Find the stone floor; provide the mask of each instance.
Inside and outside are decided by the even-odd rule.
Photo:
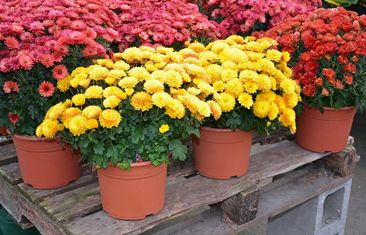
[[[361,156],[361,159],[357,166],[353,183],[351,194],[350,204],[348,214],[348,218],[347,222],[345,235],[366,235],[366,111],[362,115],[358,114],[355,118],[353,128],[351,134],[355,139],[355,145],[359,155]]]

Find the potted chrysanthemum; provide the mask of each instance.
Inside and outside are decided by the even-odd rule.
[[[107,42],[117,38],[117,33],[109,26],[117,19],[115,14],[100,3],[93,1],[72,1],[58,4],[57,11],[49,1],[22,1],[3,2],[0,14],[2,27],[0,29],[0,114],[0,123],[5,125],[10,131],[16,148],[21,174],[24,182],[36,188],[51,188],[63,186],[76,179],[80,176],[80,167],[78,155],[73,154],[70,147],[61,144],[55,139],[34,138],[35,128],[42,120],[48,108],[64,98],[70,71],[80,65],[89,65],[94,58],[106,56],[106,50]],[[94,11],[98,4],[98,14]]]
[[[208,74],[195,77],[191,86],[188,90],[200,96],[210,105],[212,116],[204,119],[203,126],[200,130],[200,138],[195,138],[193,142],[194,163],[196,168],[201,175],[217,179],[227,179],[231,177],[244,175],[248,171],[250,156],[250,147],[252,143],[252,134],[255,129],[259,134],[264,134],[280,125],[290,128],[292,132],[296,132],[295,117],[295,109],[300,99],[300,88],[292,78],[291,69],[286,65],[290,59],[289,53],[273,49],[277,42],[271,39],[258,39],[251,37],[231,36],[225,40],[214,41],[205,47],[196,43],[189,46],[192,50],[191,55],[197,62],[195,69],[195,74]]]
[[[349,136],[356,108],[363,109],[366,103],[366,82],[365,78],[366,50],[366,16],[358,16],[357,13],[340,8],[333,9],[319,9],[307,15],[302,15],[292,18],[263,34],[279,40],[279,47],[293,54],[290,64],[293,66],[294,77],[299,83],[302,88],[302,95],[305,106],[298,120],[298,129],[296,137],[297,143],[302,147],[312,151],[321,152],[329,151],[336,152],[342,151],[345,147]]]
[[[175,52],[169,48],[159,47],[155,49],[147,47],[130,48],[121,53],[117,53],[113,55],[114,60],[104,59],[96,60],[96,64],[88,67],[79,67],[72,72],[70,78],[70,84],[75,86],[75,94],[69,99],[50,108],[44,120],[37,129],[37,136],[47,136],[48,132],[57,133],[63,139],[71,143],[75,149],[79,149],[83,158],[97,166],[103,209],[112,217],[129,220],[143,219],[146,215],[158,213],[163,208],[165,197],[165,184],[167,172],[167,163],[170,157],[181,160],[186,159],[187,147],[183,144],[192,134],[199,135],[200,117],[207,117],[211,115],[210,107],[207,103],[187,91],[186,85],[191,82],[189,74],[182,64],[185,60],[182,52]],[[64,131],[55,127],[59,125],[64,126]]]

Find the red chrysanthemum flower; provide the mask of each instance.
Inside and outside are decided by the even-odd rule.
[[[6,81],[3,86],[3,91],[6,93],[16,92],[17,93],[19,92],[19,88],[18,84],[14,81]]]
[[[5,37],[5,45],[10,49],[17,49],[19,47],[19,43],[17,39],[13,37]]]
[[[39,92],[41,96],[45,97],[49,97],[53,95],[55,90],[55,88],[53,84],[51,82],[43,81],[40,85],[38,89]]]
[[[26,55],[21,55],[23,56],[19,56],[19,63],[23,69],[28,70],[30,70],[33,66],[34,62],[32,58],[31,57]]]
[[[50,54],[45,54],[40,58],[40,62],[47,68],[51,67],[51,65],[52,67],[54,63],[54,59],[52,55]]]
[[[53,77],[58,80],[60,80],[66,77],[68,74],[67,68],[63,65],[58,65],[53,68]]]
[[[9,118],[10,122],[14,124],[15,125],[19,120],[19,115],[18,115],[14,113],[10,112],[8,116],[9,116]]]

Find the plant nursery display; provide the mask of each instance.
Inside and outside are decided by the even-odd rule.
[[[292,54],[291,66],[293,66],[294,77],[299,83],[302,88],[302,94],[305,105],[304,109],[298,120],[297,142],[301,147],[318,152],[330,151],[335,152],[343,150],[346,145],[356,108],[362,109],[366,102],[365,58],[366,52],[366,15],[359,16],[354,12],[339,8],[333,9],[318,9],[311,13],[294,17],[262,34],[276,39],[279,43],[279,48]]]
[[[205,70],[193,64],[188,63],[187,58],[191,50],[186,49],[176,52],[169,48],[159,47],[155,49],[145,46],[138,48],[128,48],[122,53],[115,53],[111,59],[102,59],[96,60],[96,64],[88,67],[78,67],[71,73],[68,88],[74,95],[64,102],[60,102],[49,109],[44,120],[39,126],[36,131],[37,136],[52,138],[57,134],[80,150],[82,156],[88,161],[97,165],[103,207],[111,216],[122,219],[141,219],[150,214],[154,214],[160,211],[164,205],[167,164],[170,156],[175,159],[184,160],[187,153],[187,147],[183,144],[192,134],[197,136],[201,118],[212,115],[209,104],[201,100],[195,95],[190,93],[187,85],[194,79],[204,78],[207,74]],[[150,199],[145,200],[148,194]]]
[[[115,24],[117,17],[112,11],[96,1],[20,1],[4,2],[0,7],[1,26],[0,31],[0,92],[0,109],[1,115],[0,120],[13,134],[13,140],[16,147],[23,180],[37,188],[49,188],[62,186],[79,177],[80,173],[79,159],[77,154],[73,154],[69,146],[61,144],[55,140],[47,140],[33,137],[35,130],[49,107],[65,96],[62,92],[62,87],[68,79],[68,72],[80,65],[89,65],[93,58],[107,56],[106,49],[109,43],[116,39],[118,35],[110,26]],[[61,88],[60,92],[56,87]],[[43,168],[47,166],[47,171]]]
[[[210,75],[207,79],[194,81],[189,90],[203,98],[209,103],[212,110],[212,116],[204,119],[199,139],[195,138],[193,142],[194,163],[197,170],[202,175],[218,179],[227,179],[234,176],[242,176],[247,172],[249,164],[250,148],[252,141],[252,132],[256,129],[258,133],[264,134],[280,125],[289,127],[293,133],[296,130],[294,109],[301,100],[300,93],[300,88],[292,78],[292,70],[287,66],[290,56],[288,52],[281,52],[273,48],[276,44],[275,40],[265,38],[257,40],[253,37],[230,36],[225,40],[216,40],[205,47],[198,43],[192,43],[187,47],[192,50],[190,60]],[[210,63],[207,63],[206,58],[210,58]]]

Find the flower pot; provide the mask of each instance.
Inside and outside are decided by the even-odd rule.
[[[130,220],[135,220],[144,219],[147,215],[156,214],[163,208],[165,200],[166,177],[167,173],[167,165],[163,164],[159,166],[153,166],[150,162],[146,161],[146,162],[133,163],[130,170],[123,170],[115,166],[109,166],[104,169],[98,169],[98,175],[102,205],[104,210],[112,217],[119,219]]]
[[[194,164],[197,171],[202,175],[210,178],[219,179],[229,179],[236,176],[243,176],[248,171],[250,159],[250,150],[252,142],[252,131],[248,132],[239,130],[233,131],[230,129],[221,129],[202,127],[200,130],[200,139],[195,138],[193,141],[193,146]]]
[[[79,160],[80,155],[73,152],[70,146],[61,144],[58,140],[32,137],[29,136],[13,135],[13,141],[15,145],[21,173],[24,183],[28,184],[37,189],[49,189],[61,187],[66,185],[80,177],[81,171]]]
[[[7,136],[8,134],[6,127],[2,126],[0,126],[0,136]]]
[[[322,153],[323,152],[340,152],[346,147],[352,124],[356,111],[356,107],[346,107],[339,110],[331,108],[324,108],[324,113],[321,113],[319,110],[305,106],[302,113],[297,120],[297,124],[296,141],[299,146],[310,151]]]

